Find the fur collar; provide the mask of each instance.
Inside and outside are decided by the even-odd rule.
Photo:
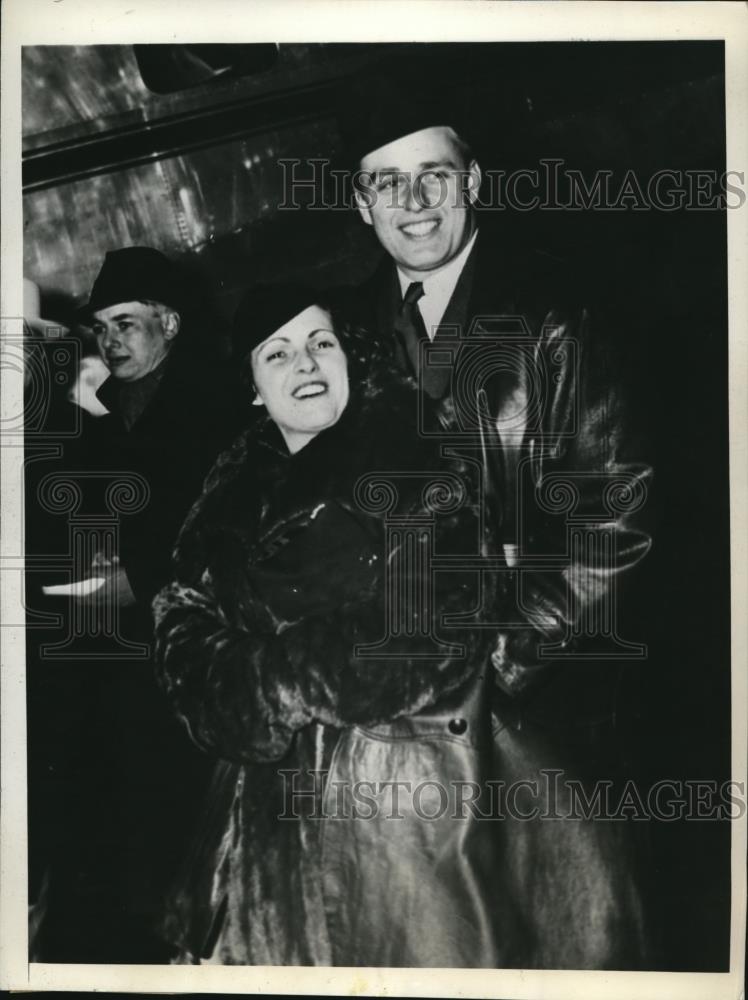
[[[177,545],[176,560],[182,570],[196,569],[219,536],[231,535],[247,553],[263,537],[280,529],[284,524],[310,514],[321,502],[334,501],[355,512],[354,492],[357,481],[368,473],[426,472],[439,467],[438,447],[418,434],[418,392],[412,380],[389,373],[387,378],[371,376],[352,396],[348,406],[336,425],[320,433],[296,454],[290,455],[275,424],[266,416],[241,435],[227,452],[220,456],[186,522]],[[408,506],[420,501],[420,485],[405,479],[407,494],[402,501]]]

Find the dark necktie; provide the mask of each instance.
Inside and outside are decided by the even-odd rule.
[[[427,331],[417,303],[424,294],[423,282],[413,282],[408,287],[394,321],[394,330],[400,339],[411,366],[412,373],[418,375],[419,369],[420,341],[427,339]]]

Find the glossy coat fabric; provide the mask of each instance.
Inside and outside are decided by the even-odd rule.
[[[387,258],[354,296],[361,322],[390,345],[401,368],[417,378],[422,396],[439,401],[453,445],[476,440],[476,413],[480,413],[486,512],[507,556],[496,644],[491,657],[494,684],[494,775],[520,781],[562,768],[563,779],[581,780],[589,792],[596,780],[621,781],[621,756],[617,729],[621,691],[636,683],[638,658],[647,655],[635,625],[628,635],[627,599],[637,584],[639,566],[650,547],[652,469],[648,461],[646,410],[635,385],[642,358],[629,351],[624,330],[608,328],[585,307],[579,278],[558,260],[526,248],[497,231],[484,214],[477,237],[432,344],[424,346],[416,366],[395,332],[401,292],[394,264]],[[646,866],[647,846],[641,830],[600,823],[506,821],[501,830],[516,919],[518,949],[509,948],[510,962],[536,967],[635,968],[655,964],[657,949],[645,920],[641,875]],[[562,814],[571,808],[568,787],[563,781],[557,796]]]
[[[474,614],[477,607],[495,610],[511,593],[505,569],[484,574],[482,593],[475,573],[453,568],[436,574],[432,614],[470,616],[473,628],[439,629],[444,641],[465,646],[462,657],[446,649],[435,655],[425,630],[413,627],[389,649],[400,656],[365,660],[355,646],[375,641],[383,634],[382,516],[363,514],[352,498],[360,475],[378,471],[400,486],[398,513],[409,525],[433,518],[435,553],[472,556],[487,550],[469,462],[447,463],[415,431],[417,396],[412,387],[393,381],[368,387],[337,425],[289,458],[269,425],[255,427],[219,462],[183,529],[177,552],[177,579],[156,598],[159,673],[166,691],[197,743],[220,759],[203,823],[166,920],[166,932],[186,962],[360,966],[634,968],[644,959],[641,904],[621,831],[592,821],[514,820],[487,795],[490,782],[536,779],[543,767],[560,767],[558,754],[502,700],[489,654],[496,644],[495,630]],[[434,517],[423,497],[424,477],[443,478],[457,473],[471,502]],[[541,791],[534,801],[541,813],[552,805]]]
[[[475,438],[475,412],[486,413],[488,510],[492,526],[517,570],[513,579],[513,606],[493,657],[497,683],[513,697],[527,691],[526,711],[555,727],[561,714],[572,728],[590,691],[600,696],[588,716],[611,711],[609,699],[617,654],[631,652],[610,642],[601,646],[589,636],[616,632],[609,618],[624,607],[622,588],[630,585],[631,572],[649,551],[652,472],[646,444],[646,416],[638,410],[635,376],[622,334],[597,325],[578,295],[578,278],[558,261],[503,240],[484,220],[433,342],[415,372],[393,329],[401,294],[394,264],[387,258],[353,298],[361,322],[390,344],[400,367],[416,377],[423,394],[439,401],[458,440]],[[602,678],[600,662],[612,654]],[[565,662],[560,670],[554,647]]]

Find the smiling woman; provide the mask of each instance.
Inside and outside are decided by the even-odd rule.
[[[251,370],[256,393],[254,404],[266,406],[269,415],[279,428],[291,453],[296,452],[316,434],[337,422],[348,402],[349,394],[346,356],[335,332],[330,314],[312,301],[312,293],[307,293],[311,303],[304,308],[304,291],[300,289],[298,302],[291,297],[290,309],[302,309],[272,332],[251,351]],[[278,309],[288,314],[289,300],[279,301],[277,289],[268,288],[254,290],[244,302],[242,312],[253,315],[253,340],[266,331],[268,320],[273,327],[278,321]]]
[[[373,340],[309,290],[276,286],[247,294],[237,318],[235,351],[267,412],[218,460],[182,530],[175,552],[175,580],[155,598],[158,678],[195,743],[217,760],[214,784],[194,846],[168,908],[165,930],[180,962],[273,965],[564,968],[629,968],[644,953],[640,899],[621,830],[576,816],[561,826],[519,815],[497,825],[485,797],[495,781],[526,780],[552,759],[541,740],[512,721],[487,668],[509,583],[494,522],[481,516],[485,464],[438,444],[450,414],[419,395],[414,381],[390,367]],[[444,797],[469,786],[481,809],[421,800],[424,787]],[[363,811],[359,795],[365,787],[372,795]]]
[[[475,573],[451,569],[433,577],[432,546],[442,555],[476,554],[480,531],[472,469],[457,459],[442,460],[437,445],[419,435],[417,389],[381,359],[375,340],[352,327],[314,293],[299,287],[254,288],[237,314],[234,355],[244,359],[245,376],[267,412],[217,463],[183,529],[175,555],[175,580],[154,601],[160,679],[197,745],[220,760],[205,822],[167,916],[167,935],[186,962],[339,965],[494,965],[507,944],[487,930],[497,921],[470,871],[487,846],[465,851],[465,826],[446,816],[438,831],[414,814],[401,825],[394,854],[389,825],[315,821],[335,785],[374,779],[415,781],[437,774],[477,777],[488,632],[471,628],[480,615],[481,591]],[[313,775],[313,809],[297,811],[285,794]],[[444,613],[471,618],[471,627],[444,626]],[[347,912],[353,899],[364,900],[355,922]],[[407,914],[428,910],[429,918],[416,926]],[[441,844],[439,866],[431,860],[435,835]],[[388,518],[399,525],[396,538],[388,535]],[[493,590],[486,573],[484,596]],[[392,586],[405,587],[397,601]],[[392,888],[381,893],[383,876]]]

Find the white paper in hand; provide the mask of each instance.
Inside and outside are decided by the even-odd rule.
[[[103,577],[93,577],[65,584],[42,586],[42,592],[48,596],[70,596],[80,598],[88,596],[98,590],[104,585],[107,578]]]

